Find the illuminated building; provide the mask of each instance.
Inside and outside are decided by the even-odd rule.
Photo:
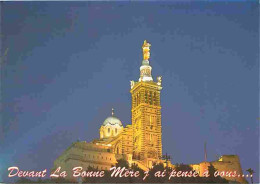
[[[90,166],[97,169],[106,170],[117,163],[117,159],[124,158],[131,164],[135,163],[142,169],[146,171],[155,163],[163,163],[166,165],[165,160],[162,160],[162,133],[160,94],[162,87],[162,78],[160,75],[155,82],[152,76],[152,68],[149,63],[150,53],[150,46],[152,45],[145,40],[142,47],[143,51],[143,60],[140,69],[140,77],[138,81],[130,81],[130,91],[132,98],[132,124],[125,127],[123,127],[122,122],[116,116],[113,109],[110,117],[106,118],[100,128],[100,138],[89,143],[83,141],[74,143],[66,150],[62,154],[54,163],[54,169],[60,166],[65,170],[71,171],[73,167],[82,166],[84,171]],[[242,175],[242,170],[240,166],[240,162],[238,156],[227,155],[220,158],[220,160],[212,162],[202,162],[198,164],[190,164],[191,167],[202,175],[202,174],[208,167],[212,163],[216,169],[223,170],[235,170]],[[230,180],[245,181],[242,177],[238,178],[226,178]],[[167,165],[174,168],[170,161],[167,161]]]

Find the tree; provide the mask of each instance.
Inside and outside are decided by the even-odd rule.
[[[209,175],[210,175],[208,179],[208,182],[211,183],[228,183],[228,179],[227,181],[226,179],[219,176],[215,177],[214,175],[217,170],[210,162],[210,165],[208,167]]]
[[[122,167],[120,168],[125,167],[127,170],[129,168],[129,164],[127,160],[123,159],[119,159],[118,161],[117,159],[116,167]]]
[[[250,168],[245,171],[249,172],[251,180],[251,183],[253,184],[253,174],[255,173],[254,170],[253,170]]]
[[[175,170],[178,171],[192,171],[193,170],[191,166],[187,165],[182,163],[183,164],[176,164]]]
[[[93,177],[85,177],[82,179],[84,183],[96,183],[97,182],[99,178]],[[90,171],[88,172],[94,171],[92,172],[97,171],[97,169],[93,167],[89,166],[88,167],[86,171],[86,172]]]
[[[176,164],[174,170],[177,172],[175,173],[181,172],[182,174],[182,176],[180,177],[175,177],[171,178],[171,182],[174,183],[198,183],[202,182],[196,177],[193,177],[193,173],[196,172],[192,170],[194,169],[189,165],[181,163],[182,164]]]
[[[140,175],[138,178],[131,178],[130,181],[132,183],[142,183],[143,182],[144,172],[137,164],[133,163],[131,166],[131,170],[135,171],[133,172],[139,171]]]
[[[154,164],[152,168],[149,170],[149,174],[147,178],[146,177],[146,182],[151,183],[163,183],[167,181],[167,177],[155,177],[155,174],[158,172],[162,173],[165,169],[163,163],[158,163],[160,164]]]
[[[216,168],[210,163],[210,165],[208,167],[209,174],[210,176],[208,177],[213,178],[214,178],[214,175],[217,170],[218,169],[214,169]]]

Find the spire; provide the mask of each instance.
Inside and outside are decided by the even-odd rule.
[[[114,116],[114,108],[112,108],[112,116]]]
[[[150,52],[150,48],[151,44],[146,41],[148,40],[144,40],[143,47],[142,45],[143,55],[143,59],[142,64],[140,68],[140,76],[139,81],[153,81],[151,74],[152,67],[149,64]]]

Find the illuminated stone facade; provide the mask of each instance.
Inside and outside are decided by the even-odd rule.
[[[245,176],[243,176],[242,168],[241,167],[239,157],[236,155],[222,155],[218,160],[210,162],[202,162],[198,164],[191,164],[190,166],[199,173],[201,177],[203,173],[208,170],[208,165],[209,167],[211,163],[217,171],[219,171],[220,174],[224,174],[225,171],[225,176],[221,176],[224,178],[228,180],[235,181],[243,183],[246,183]],[[230,177],[230,173],[232,176],[234,173],[235,172],[237,173],[236,177]]]
[[[150,53],[150,44],[145,40],[142,47],[143,51],[143,60],[140,69],[140,77],[138,81],[130,81],[131,87],[130,92],[132,96],[132,124],[125,127],[123,127],[122,122],[115,116],[113,108],[111,117],[106,118],[100,128],[100,138],[89,143],[83,141],[74,143],[66,150],[62,154],[54,163],[54,169],[60,166],[64,170],[71,171],[73,167],[80,166],[85,170],[90,166],[97,169],[106,170],[117,163],[117,159],[124,158],[131,164],[135,163],[142,169],[146,171],[152,167],[153,163],[162,163],[166,164],[165,160],[162,160],[162,134],[160,94],[162,87],[162,76],[157,77],[157,82],[153,81],[152,74],[152,68],[149,63]],[[210,163],[218,170],[236,170],[242,177],[242,171],[238,156],[223,156],[220,160],[212,162],[203,162],[196,164],[189,165],[201,175]],[[237,178],[226,178],[230,180],[244,181],[243,177]],[[169,160],[167,165],[174,168],[175,167]]]
[[[85,170],[89,167],[102,170],[107,170],[112,166],[110,165],[114,165],[117,163],[117,159],[115,154],[114,153],[110,151],[111,146],[94,144],[92,143],[88,143],[84,141],[80,142],[76,142],[74,143],[61,154],[55,161],[53,170],[56,170],[60,166],[62,171],[67,171],[68,175],[67,178],[69,179],[73,179],[72,174],[72,169],[79,166],[83,168],[83,170]]]

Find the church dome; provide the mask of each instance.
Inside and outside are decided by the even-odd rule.
[[[112,116],[109,117],[105,119],[104,123],[103,121],[103,126],[109,125],[112,126],[116,126],[117,125],[121,127],[122,126],[123,126],[121,122],[118,118],[114,116],[114,109],[112,109]]]
[[[112,126],[117,125],[122,126],[122,124],[120,120],[116,117],[115,116],[111,116],[111,117],[106,118],[104,122],[103,121],[103,126],[110,125]]]
[[[112,116],[109,117],[105,119],[105,120],[100,128],[100,139],[114,137],[121,133],[122,132],[124,127],[123,126],[121,122],[118,118],[114,116],[114,109],[112,109]]]

